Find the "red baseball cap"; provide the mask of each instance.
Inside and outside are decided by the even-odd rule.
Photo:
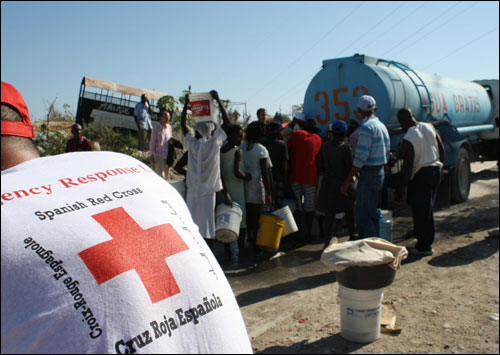
[[[11,106],[17,110],[22,118],[23,122],[15,121],[4,121],[2,118],[1,125],[1,135],[7,135],[34,138],[34,130],[30,121],[28,109],[23,98],[22,97],[15,87],[5,82],[1,81],[1,102]]]

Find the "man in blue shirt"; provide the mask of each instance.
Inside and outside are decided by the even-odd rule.
[[[148,98],[146,94],[141,95],[141,102],[136,105],[134,112],[134,117],[136,121],[138,128],[138,140],[139,150],[144,151],[149,147],[149,138],[151,133],[152,127],[151,114],[151,110]]]
[[[377,108],[375,99],[367,95],[359,97],[358,104],[358,110],[364,121],[363,125],[359,129],[359,137],[352,168],[347,178],[341,188],[341,193],[347,196],[347,189],[354,176],[359,172],[359,176],[357,188],[355,214],[356,222],[360,239],[372,237],[379,237],[379,220],[377,209],[380,200],[384,179],[384,166],[388,163],[390,152],[390,143],[388,131],[384,124],[374,115]]]

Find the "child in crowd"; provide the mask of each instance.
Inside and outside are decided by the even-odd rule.
[[[235,202],[241,207],[242,213],[242,220],[240,226],[239,241],[229,244],[225,244],[226,251],[226,255],[230,255],[232,264],[238,261],[239,250],[243,250],[245,241],[246,223],[245,192],[245,181],[249,181],[253,178],[250,174],[244,173],[243,158],[242,152],[239,146],[241,144],[243,136],[242,128],[238,125],[230,125],[227,129],[227,143],[221,149],[220,159],[221,171],[221,178],[223,186],[222,195],[225,203],[231,206]]]
[[[243,155],[243,161],[246,173],[251,175],[251,180],[245,182],[245,190],[247,236],[255,251],[255,246],[259,224],[259,218],[263,204],[272,205],[272,199],[271,195],[272,187],[272,179],[269,170],[272,166],[270,162],[268,150],[261,144],[264,133],[264,126],[260,121],[256,121],[249,124],[246,131],[246,140],[240,145]]]

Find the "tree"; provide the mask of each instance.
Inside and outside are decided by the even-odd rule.
[[[292,105],[292,117],[295,113],[299,112],[303,112],[304,105],[302,104],[298,104],[300,105]]]

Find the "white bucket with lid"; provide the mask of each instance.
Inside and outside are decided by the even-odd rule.
[[[220,204],[216,207],[215,222],[215,229],[216,233],[215,238],[219,241],[225,243],[231,243],[237,240],[239,235],[240,224],[242,219],[242,210],[239,204],[233,201],[233,205],[232,207],[225,204]]]
[[[209,92],[204,93],[193,93],[189,95],[189,97],[193,119],[197,122],[216,122],[216,103]]]
[[[340,299],[341,323],[341,336],[347,340],[358,343],[368,343],[380,338],[380,333],[381,308],[383,296],[383,289],[367,290],[358,290],[345,287],[339,284],[339,290],[338,294]]]
[[[277,215],[284,219],[285,221],[285,225],[283,229],[282,236],[283,237],[296,232],[298,231],[298,228],[293,216],[293,214],[289,206],[288,205],[278,210],[273,212],[273,214]]]

